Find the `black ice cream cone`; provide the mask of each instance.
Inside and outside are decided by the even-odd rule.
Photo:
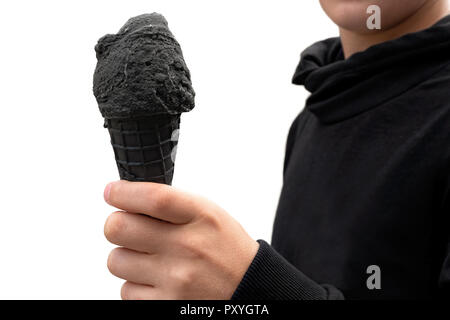
[[[171,185],[174,171],[174,165],[180,120],[180,114],[174,115],[162,114],[158,115],[138,118],[120,119],[105,119],[105,125],[109,131],[117,165],[121,179],[132,181],[150,182],[161,183]]]
[[[100,38],[95,48],[97,60],[93,81],[93,92],[110,134],[120,178],[125,180],[171,184],[174,172],[174,160],[177,144],[180,115],[193,109],[195,105],[195,93],[193,89],[189,70],[184,60],[181,47],[169,29],[167,21],[161,14],[153,13],[140,15],[129,19],[117,34],[108,34]]]

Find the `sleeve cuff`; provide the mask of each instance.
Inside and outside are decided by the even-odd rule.
[[[263,240],[258,240],[260,246],[255,257],[232,297],[231,300],[317,300],[338,299],[343,298],[339,291],[331,287],[326,286],[322,286],[313,281],[303,274],[272,248],[268,243]]]

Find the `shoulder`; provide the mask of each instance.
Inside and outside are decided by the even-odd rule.
[[[297,116],[291,125],[288,135],[286,146],[286,150],[284,164],[284,171],[285,171],[289,162],[290,156],[294,147],[296,140],[303,130],[309,117],[310,117],[309,111],[308,111],[305,107]]]

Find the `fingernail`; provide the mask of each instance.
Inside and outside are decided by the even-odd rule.
[[[106,187],[104,191],[104,198],[106,202],[109,202],[110,193],[112,185],[112,183],[109,183]]]

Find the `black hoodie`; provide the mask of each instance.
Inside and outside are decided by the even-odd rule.
[[[260,239],[260,249],[234,294],[233,299],[356,299],[450,298],[450,15],[428,29],[376,45],[345,60],[339,38],[333,38],[315,44],[304,51],[293,79],[294,84],[304,85],[311,94],[304,109],[295,120],[289,132],[284,170],[284,182],[273,230],[272,247]]]

